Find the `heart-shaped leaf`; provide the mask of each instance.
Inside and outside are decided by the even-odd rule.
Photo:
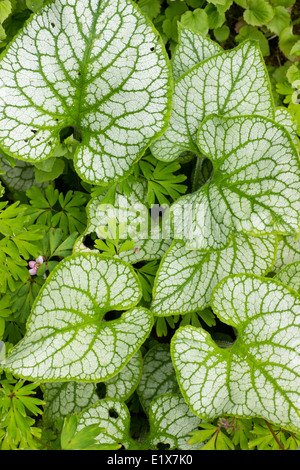
[[[162,41],[151,23],[130,0],[87,2],[83,0],[56,0],[48,4],[29,21],[7,49],[2,57],[0,70],[0,145],[10,155],[27,161],[38,162],[51,156],[59,143],[61,131],[71,129],[79,143],[75,155],[75,167],[81,178],[93,184],[107,184],[113,180],[121,179],[131,171],[133,163],[139,159],[151,142],[164,132],[170,115],[171,83],[170,65]]]
[[[197,133],[203,119],[213,113],[229,116],[258,114],[272,118],[274,117],[274,107],[269,83],[263,59],[259,50],[259,46],[248,41],[230,51],[224,51],[200,63],[184,74],[175,82],[172,113],[168,128],[162,137],[152,144],[151,149],[154,156],[160,160],[167,161],[175,160],[183,151],[190,151],[200,154],[197,144]]]
[[[222,47],[217,43],[199,33],[198,33],[191,29],[186,27],[179,23],[178,26],[178,45],[175,50],[172,59],[173,76],[176,81],[181,75],[189,70],[194,66],[206,59],[223,51]]]
[[[276,280],[241,274],[229,276],[221,281],[212,293],[212,308],[220,319],[237,330],[237,338],[233,345],[223,349],[217,346],[208,333],[202,329],[189,326],[178,329],[172,340],[171,349],[172,358],[181,390],[192,411],[203,419],[210,420],[225,414],[243,417],[260,417],[291,430],[300,430],[300,359],[299,355],[300,341],[300,296]]]
[[[152,327],[153,321],[151,312],[145,308],[135,307],[141,298],[141,289],[140,284],[131,266],[120,260],[101,257],[97,253],[74,255],[65,259],[52,271],[34,303],[31,315],[27,325],[28,330],[24,338],[13,349],[6,363],[7,369],[24,378],[43,381],[105,381],[119,372],[125,366],[147,337]],[[116,313],[127,310],[117,319]]]
[[[275,236],[265,237],[249,237],[238,233],[232,240],[229,245],[222,250],[203,253],[196,250],[188,250],[179,242],[174,242],[162,260],[154,283],[153,298],[151,309],[155,315],[160,316],[183,314],[206,308],[210,305],[210,298],[213,288],[225,277],[230,274],[245,272],[263,275],[269,271],[274,262],[277,244]]]
[[[188,433],[196,429],[200,422],[199,418],[190,411],[182,396],[170,394],[166,394],[156,398],[150,405],[149,416],[149,421],[150,429],[148,435],[143,440],[135,441],[130,435],[130,415],[127,406],[121,401],[114,399],[104,399],[80,413],[78,431],[84,427],[93,424],[97,424],[106,430],[97,437],[100,443],[111,444],[120,443],[128,450],[134,450],[157,449],[159,444],[168,444],[170,449],[186,449],[195,450],[202,445],[188,445],[187,442],[189,438]]]
[[[282,126],[267,118],[256,116],[246,116],[227,118],[212,115],[204,121],[198,133],[198,144],[202,151],[212,162],[214,170],[211,180],[196,192],[182,197],[173,205],[174,225],[174,238],[183,240],[188,248],[206,250],[220,249],[227,246],[234,231],[253,235],[261,235],[275,233],[286,235],[297,235],[300,223],[300,166],[297,151],[288,132]]]

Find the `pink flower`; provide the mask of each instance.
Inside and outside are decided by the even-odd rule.
[[[43,264],[44,260],[42,256],[41,255],[34,261],[29,261],[29,263],[28,264],[31,269],[29,269],[29,271],[30,275],[36,275],[37,273],[37,271],[40,265]]]
[[[136,255],[139,251],[139,248],[137,246],[135,249],[135,250]]]

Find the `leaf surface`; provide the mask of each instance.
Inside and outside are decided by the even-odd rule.
[[[161,395],[171,393],[175,394],[180,393],[173,365],[171,360],[169,344],[158,344],[149,350],[144,357],[144,364],[143,371],[137,390],[141,403],[146,413],[148,413],[150,405],[154,398]]]
[[[58,382],[42,383],[41,388],[44,394],[45,405],[43,419],[48,425],[53,425],[57,419],[66,417],[68,415],[81,412],[82,410],[91,406],[99,400],[97,392],[97,384],[93,383],[85,383],[70,381],[72,382]],[[140,352],[137,352],[119,373],[105,382],[106,390],[106,396],[126,401],[136,388],[140,378],[142,370],[142,360]]]

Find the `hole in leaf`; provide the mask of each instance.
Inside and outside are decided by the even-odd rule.
[[[166,450],[170,449],[170,444],[166,443],[159,442],[156,446],[158,450]]]
[[[61,143],[66,139],[71,136],[75,137],[73,138],[80,142],[82,141],[82,134],[80,130],[72,126],[67,126],[60,130],[60,141]]]
[[[102,319],[102,320],[107,322],[110,321],[115,320],[121,317],[122,313],[124,313],[124,311],[119,311],[113,310],[105,313]]]
[[[82,243],[89,249],[93,249],[95,248],[94,243],[95,245],[95,240],[98,238],[95,231],[91,233],[86,235],[83,240]]]
[[[237,339],[237,335],[233,327],[222,322],[217,318],[216,317],[216,322],[215,326],[209,327],[206,328],[209,333],[210,333],[212,338],[220,348],[227,348],[231,347],[236,340]]]
[[[100,400],[101,399],[102,399],[106,397],[106,386],[104,382],[101,382],[97,384],[96,392]]]
[[[155,47],[153,45],[150,49],[151,52],[155,51]]]
[[[114,408],[111,408],[111,410],[110,408],[108,412],[109,416],[110,417],[116,419],[120,416],[119,415]]]

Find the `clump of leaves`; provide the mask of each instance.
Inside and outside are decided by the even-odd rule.
[[[60,192],[51,185],[46,186],[44,194],[41,189],[34,187],[26,191],[26,194],[29,199],[29,203],[31,207],[30,213],[32,218],[36,224],[43,225],[49,227],[60,228],[65,236],[69,235],[75,232],[82,233],[86,226],[86,215],[85,206],[89,198],[89,194],[78,191],[73,191],[69,190],[66,195]]]
[[[17,381],[11,377],[0,381],[0,441],[2,450],[29,449],[39,449],[39,440],[41,436],[41,430],[36,426],[34,417],[42,414],[42,410],[40,407],[45,403],[41,400],[33,396],[38,385],[35,383],[27,383],[26,385],[24,380]]]
[[[9,205],[8,202],[0,202],[0,270],[1,274],[0,287],[0,292],[4,293],[7,289],[14,291],[18,280],[25,282],[28,277],[27,260],[38,257],[40,253],[39,248],[35,241],[40,241],[43,236],[43,227],[33,225],[31,216],[26,205],[21,205],[17,202]]]

